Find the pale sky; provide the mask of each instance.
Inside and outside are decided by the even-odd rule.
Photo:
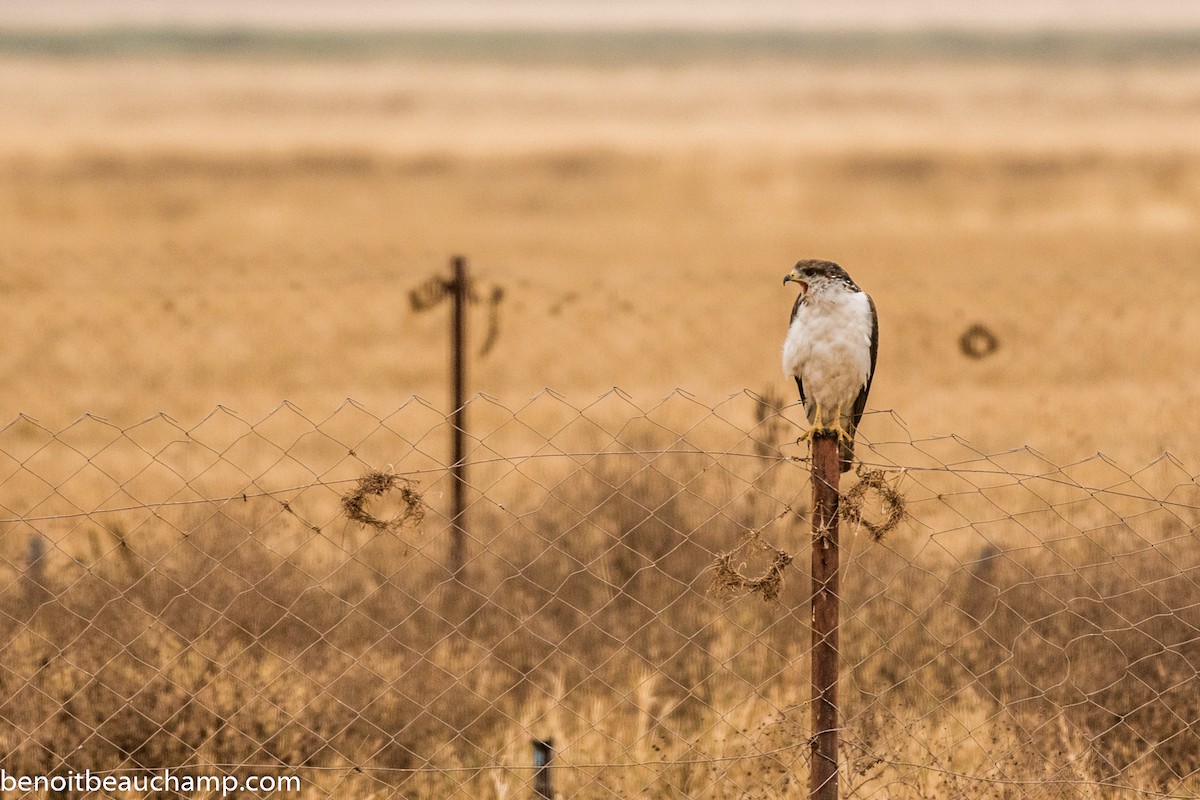
[[[462,27],[639,27],[648,26],[722,28],[769,27],[810,28],[848,27],[863,28],[976,27],[1018,29],[1157,29],[1200,28],[1200,0],[875,0],[560,0],[242,0],[0,0],[0,27],[85,27],[110,25],[237,26],[381,28]]]

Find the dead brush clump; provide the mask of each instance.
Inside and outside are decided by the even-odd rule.
[[[370,471],[358,479],[355,488],[341,498],[342,510],[350,520],[381,533],[419,525],[425,516],[426,506],[422,497],[416,490],[416,482],[391,472]],[[369,512],[367,505],[372,498],[381,498],[394,491],[398,492],[398,499],[401,507],[399,512],[387,519],[382,519]]]
[[[758,594],[765,602],[775,602],[780,598],[786,570],[795,558],[792,554],[771,545],[762,538],[763,527],[746,532],[733,550],[717,553],[709,568],[712,574],[708,591],[727,600],[732,600],[748,594]],[[752,577],[744,574],[748,567],[746,562],[738,560],[743,553],[751,557],[755,555],[768,559],[769,563],[762,574]],[[793,513],[789,505],[776,519],[780,519]]]
[[[852,524],[861,526],[866,529],[875,542],[879,542],[890,532],[896,529],[906,518],[906,506],[904,498],[884,470],[867,468],[860,462],[856,471],[858,482],[841,496],[839,512],[843,518]],[[872,490],[878,495],[882,514],[877,522],[864,515],[868,494]]]
[[[750,577],[744,574],[745,564],[734,566],[735,553],[731,552],[719,554],[712,565],[713,576],[711,585],[713,593],[728,598],[735,598],[748,593],[757,594],[766,602],[774,602],[778,600],[782,589],[785,571],[794,558],[791,554],[781,550],[774,550],[773,558],[764,573],[756,577]]]

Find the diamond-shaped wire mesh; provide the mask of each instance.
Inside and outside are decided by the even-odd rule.
[[[117,773],[164,769],[302,776],[302,796],[527,797],[535,791],[533,740],[553,742],[552,790],[573,798],[785,797],[804,793],[809,749],[810,476],[796,416],[746,392],[711,407],[681,393],[644,408],[615,391],[580,407],[548,392],[512,409],[481,396],[470,402],[468,561],[457,577],[449,564],[451,479],[446,465],[451,427],[444,414],[417,400],[380,416],[351,402],[318,420],[287,404],[255,421],[220,408],[194,426],[161,415],[124,430],[90,416],[55,431],[23,416],[0,430],[0,758],[8,774]],[[1132,471],[1099,456],[1060,466],[1029,449],[986,454],[955,438],[914,439],[891,414],[873,414],[859,435],[860,471],[844,477],[841,603],[841,790],[844,797],[1190,797],[1200,792],[1200,488],[1195,473],[1168,457]],[[903,502],[904,521],[881,534],[871,527]],[[774,575],[769,570],[778,551],[796,557]],[[721,556],[743,584],[719,580]]]

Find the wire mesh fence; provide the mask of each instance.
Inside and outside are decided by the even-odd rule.
[[[512,409],[479,395],[471,401],[465,566],[452,569],[448,417],[420,400],[381,415],[351,403],[317,419],[287,404],[254,421],[220,408],[195,425],[160,416],[124,429],[89,416],[56,430],[23,416],[0,430],[0,760],[7,774],[128,773],[162,770],[301,777],[301,797],[782,797],[803,794],[808,770],[809,579],[810,481],[797,410],[747,392],[710,406],[679,392],[645,408],[616,391],[580,407],[548,392]],[[893,414],[875,413],[860,430],[858,471],[842,485],[841,794],[850,798],[1045,797],[1190,797],[1200,793],[1200,489],[1195,472],[1167,456],[1133,472],[1101,456],[1056,465],[1029,448],[986,454],[953,437],[914,439]]]

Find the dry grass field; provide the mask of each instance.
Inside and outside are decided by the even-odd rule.
[[[623,424],[618,399],[581,414],[547,396],[509,418],[483,400],[475,417],[489,454],[537,450],[544,429],[562,449],[625,448],[622,458],[479,465],[473,522],[472,602],[461,608],[444,567],[447,480],[430,454],[445,450],[446,309],[416,314],[406,294],[462,252],[483,288],[503,287],[496,347],[475,363],[470,384],[515,409],[547,385],[581,408],[613,385],[649,406],[678,386],[710,406],[746,387],[786,392],[777,357],[792,296],[780,279],[799,256],[835,258],[876,298],[882,325],[873,407],[863,429],[877,459],[918,468],[971,457],[954,441],[911,447],[907,438],[953,432],[988,452],[1029,445],[1062,464],[1102,450],[1133,471],[1166,450],[1196,466],[1200,380],[1200,57],[1106,59],[929,55],[648,59],[151,55],[121,57],[0,56],[0,296],[5,318],[0,421],[25,413],[56,430],[89,411],[126,428],[162,410],[172,415],[119,434],[90,419],[57,441],[26,420],[0,430],[0,553],[0,747],[13,770],[267,763],[309,768],[307,796],[520,797],[530,776],[486,768],[526,762],[529,734],[556,737],[569,797],[791,797],[807,751],[807,594],[801,566],[775,607],[751,598],[727,605],[707,592],[711,559],[807,491],[799,465],[671,452],[649,461],[627,449],[747,449],[752,404],[732,401],[715,417],[678,396],[649,418]],[[913,522],[879,545],[851,530],[845,596],[846,791],[850,797],[1120,797],[1128,784],[1180,797],[1196,790],[1194,497],[1169,465],[1130,484],[1101,460],[1040,482],[985,471],[1043,469],[1023,451],[975,476],[916,472],[904,478]],[[205,499],[357,477],[367,465],[421,473],[430,511],[421,528],[373,536],[337,516],[339,484],[221,504]],[[976,361],[959,352],[959,335],[978,322],[999,337],[996,354]],[[772,542],[800,554],[808,541],[803,525],[769,528]],[[429,398],[387,421],[339,405],[350,396],[382,418],[414,394]],[[258,434],[223,414],[182,435],[220,403],[261,424]],[[195,500],[195,504],[97,514],[91,508]],[[785,425],[765,441],[792,454],[797,430]],[[289,399],[320,424],[272,410]],[[472,319],[477,346],[489,321],[481,307]]]

